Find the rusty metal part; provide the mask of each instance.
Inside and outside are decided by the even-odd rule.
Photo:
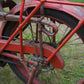
[[[65,13],[70,15],[77,19],[79,22],[82,18],[83,16],[84,18],[84,12],[82,8],[74,6],[64,5],[57,4],[51,3],[45,3],[44,6],[46,8],[48,8],[60,11],[65,12]],[[28,3],[25,3],[25,9],[32,8],[36,7],[39,3],[39,1],[37,2],[34,0],[30,3],[32,4]],[[19,12],[21,7],[21,4],[19,4],[14,7],[13,8],[10,12],[10,14],[15,14]],[[77,33],[84,43],[84,37],[82,36],[80,32]],[[2,31],[4,27],[3,25],[5,24],[3,22],[1,29]],[[10,6],[9,5],[9,4],[7,5],[7,3],[3,6]],[[57,21],[61,23],[63,22],[59,20],[58,20]],[[81,28],[78,30],[82,31],[83,28]],[[55,0],[51,0],[53,1]],[[12,4],[10,4],[10,5],[11,5]],[[72,10],[71,11],[71,9],[72,9]],[[79,11],[80,11],[80,12],[79,13]],[[2,32],[1,31],[1,33],[2,33]]]
[[[42,35],[42,26],[39,22],[38,25],[38,29],[39,35],[39,39],[40,51],[40,57],[43,58],[43,48]]]
[[[22,59],[21,57],[16,56],[16,55],[3,52],[1,55],[11,58],[17,60],[21,62],[23,62],[23,61],[30,64],[38,64],[34,61],[26,59]]]
[[[50,60],[53,66],[54,67],[59,69],[63,69],[64,67],[64,61],[62,57],[58,51],[57,55],[56,53],[55,56]],[[19,52],[20,52],[20,43],[15,41],[11,41],[7,47],[5,49],[6,51]],[[29,43],[31,42],[26,42],[28,43],[23,43],[23,53],[29,53],[27,54],[31,53],[29,54],[35,54],[34,46]],[[43,54],[47,59],[55,50],[56,49],[46,44],[43,44]],[[22,59],[20,57],[13,55],[5,53],[2,53],[2,55],[15,59],[22,61]],[[35,43],[38,56],[39,54],[40,56],[39,43]],[[0,46],[3,46],[7,41],[8,40],[0,40]],[[29,62],[31,62],[26,60],[28,59],[24,59],[25,61]]]
[[[2,7],[1,2],[0,3],[0,12],[4,12],[4,11]],[[1,20],[5,17],[1,16],[0,19]]]
[[[36,66],[34,66],[32,71],[31,76],[30,76],[27,84],[32,84],[33,80],[35,76],[36,70],[37,70]]]
[[[4,11],[2,7],[1,2],[0,3],[0,13],[2,11],[3,12]]]
[[[30,23],[30,28],[32,36],[33,44],[35,52],[35,55],[38,61],[38,57],[35,44],[33,32],[31,24]]]
[[[49,36],[54,36],[58,30],[57,26],[52,22],[50,21],[42,20],[43,18],[42,19],[38,18],[33,18],[35,17],[31,18],[29,22],[39,23],[39,20],[41,24],[51,26],[53,28],[54,32],[53,33],[49,32],[46,28],[42,28],[42,31]],[[8,14],[4,12],[0,12],[0,17],[2,17],[0,20],[14,21],[19,21],[20,17],[19,19],[19,15],[16,15]],[[24,21],[26,18],[26,16],[21,17],[23,18]]]
[[[44,2],[40,8],[40,14],[43,15],[44,15]]]
[[[8,14],[5,12],[0,12],[0,16],[1,20],[0,18],[1,22],[2,20],[11,21],[19,21],[20,17],[19,19],[19,15],[16,15]],[[25,19],[24,16],[23,18]]]

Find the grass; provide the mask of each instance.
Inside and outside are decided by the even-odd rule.
[[[79,46],[75,45],[69,46],[66,44],[62,50],[60,51],[63,57],[65,62],[65,66],[63,70],[60,70],[56,69],[52,72],[53,71],[45,72],[43,74],[43,71],[39,77],[40,78],[44,81],[48,82],[50,84],[73,84],[80,80],[80,79],[84,77],[84,44],[82,47],[81,45]],[[8,65],[7,64],[4,68],[0,68],[0,84],[25,84],[18,79],[20,78],[16,78],[18,77],[13,73]],[[79,1],[80,2],[84,2],[83,0],[73,0],[77,2]],[[26,35],[26,38],[31,38],[30,35],[30,33],[27,37]],[[57,41],[59,40],[59,36],[57,40]],[[73,1],[71,0],[70,0],[68,1]]]
[[[22,81],[20,81],[16,75],[12,72],[8,64],[3,68],[0,67],[0,84],[23,84]]]
[[[84,0],[67,0],[70,1],[75,2],[79,2],[84,3]]]
[[[84,45],[81,46],[81,45],[78,46],[74,44],[75,45],[68,46],[70,45],[66,44],[61,51],[60,50],[62,56],[63,56],[65,62],[65,66],[63,70],[55,69],[52,71],[42,72],[40,76],[38,77],[40,78],[44,81],[49,83],[47,84],[73,84],[80,80],[80,79],[84,77],[84,52],[83,48],[84,50]],[[20,81],[10,69],[8,65],[7,64],[4,68],[0,68],[0,83],[3,84],[24,84],[24,83]],[[31,38],[31,35],[26,36],[28,37],[24,37],[27,38]],[[26,35],[26,31],[24,31],[25,33]],[[61,39],[61,36],[60,37]]]
[[[84,3],[84,0],[68,0],[66,1],[78,2]],[[14,0],[12,1],[21,2],[21,0],[20,0]]]

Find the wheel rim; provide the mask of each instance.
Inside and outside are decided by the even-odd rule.
[[[61,36],[64,36],[64,34],[60,36],[59,34],[61,34],[64,31],[59,29],[57,34],[56,34],[56,43],[57,43],[56,45],[60,42],[60,39],[63,38]],[[59,22],[59,21],[56,22],[55,23],[58,23],[56,24],[58,27],[62,28],[62,25],[66,26],[64,24],[66,24],[68,27],[69,25],[61,21]],[[26,72],[21,69],[21,67],[17,65],[16,66],[21,73],[24,75],[26,78],[28,78],[27,74],[25,73]],[[65,48],[65,50],[64,49],[60,50],[61,53],[62,53],[62,55],[64,56],[65,59],[66,59],[66,57],[68,55],[69,52],[66,53],[66,55],[61,52],[63,52],[66,51],[67,49]],[[46,35],[44,35],[44,41],[48,42],[46,40],[47,39],[49,41],[50,38],[49,38]],[[25,37],[30,39],[31,38],[31,35],[30,35],[31,33],[29,35],[28,37]],[[71,49],[73,49],[72,51],[75,50],[73,49],[74,48],[74,46],[71,46]],[[77,53],[73,54],[71,53],[71,57],[72,57],[72,55],[75,55]],[[65,29],[66,31],[69,32],[67,31],[67,26],[66,29]],[[61,25],[58,24],[61,22]],[[67,44],[64,47],[68,47],[66,46]],[[59,32],[59,31],[62,31],[62,32]],[[56,20],[55,18],[54,20]],[[54,47],[56,47],[55,45]],[[56,73],[56,71],[54,71]],[[26,39],[24,38],[24,39]],[[78,53],[78,54],[80,54]],[[63,23],[63,24],[62,23]],[[58,33],[59,33],[59,34]],[[24,35],[25,36],[25,35]],[[26,35],[27,36],[27,35]],[[59,37],[60,37],[60,38]],[[74,38],[74,37],[73,38]],[[78,37],[77,37],[78,38]],[[76,39],[75,39],[76,40]],[[71,42],[70,43],[71,43]],[[73,42],[72,42],[73,43]],[[50,44],[49,44],[50,45]],[[72,45],[72,44],[71,44]],[[84,48],[84,47],[83,48]],[[69,51],[70,51],[70,50]],[[69,54],[70,55],[70,54]],[[59,72],[59,71],[58,71]],[[44,79],[43,79],[44,80]],[[54,83],[53,84],[54,84]]]
[[[60,26],[58,22],[54,22],[57,23],[58,27],[59,27],[58,34],[56,34],[56,41],[58,43],[60,42],[60,39],[62,39],[66,33],[67,32],[72,28],[68,29],[68,27],[63,24],[61,24]],[[17,64],[16,66],[20,72],[27,78],[30,76],[27,76],[27,74],[25,73],[25,71],[22,70]],[[44,41],[46,41],[46,38],[48,39],[48,42],[50,38],[47,38],[46,35],[44,35]],[[65,31],[62,29],[62,30],[60,30],[62,28],[62,25],[64,25],[65,28]],[[31,33],[30,33],[29,36],[26,35],[27,37],[25,37],[30,39],[31,38],[31,35],[30,35]],[[75,40],[78,40],[79,37],[76,35],[75,36],[77,36],[77,38],[75,38]],[[71,40],[74,41],[72,40],[74,38],[74,36],[72,37],[72,39],[68,42],[71,43]],[[59,36],[59,34],[63,33],[61,36]],[[63,49],[60,52],[63,52]],[[66,56],[64,55],[66,57],[68,55],[66,54]],[[73,45],[73,44],[70,44],[70,45]],[[71,49],[73,49],[73,47]],[[25,33],[24,36],[25,36]],[[60,37],[60,38],[57,38]],[[63,32],[64,32],[64,33]],[[61,36],[62,36],[62,37]],[[25,38],[24,39],[25,39]],[[72,42],[73,43],[73,42]],[[67,45],[67,44],[66,44]]]

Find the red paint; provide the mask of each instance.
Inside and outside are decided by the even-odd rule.
[[[35,13],[41,6],[43,3],[44,2],[40,2],[38,5],[38,7],[37,5],[35,9],[34,7],[34,9],[29,15],[22,23],[21,25],[20,23],[20,26],[18,28],[8,40],[7,43],[2,46],[0,52],[1,53],[4,49],[14,37],[22,28],[26,23],[26,22],[30,21],[29,20]]]
[[[79,7],[77,8],[83,12],[83,15],[81,16],[76,13],[76,10],[74,10],[74,7],[70,5],[64,5],[60,4],[62,5],[54,3],[48,3],[46,1],[44,7],[47,8],[58,10],[65,12],[65,13],[69,14],[79,20],[83,19],[81,18],[84,17],[84,10],[81,8]],[[35,7],[41,2],[37,1],[33,1],[32,3],[31,1],[31,4],[26,2],[24,6],[24,8],[30,8]],[[14,14],[20,11],[21,5],[22,4],[19,4],[15,6],[10,12],[10,14]],[[55,1],[53,0],[52,0],[53,2]],[[72,10],[71,11],[71,9],[72,9]]]
[[[19,67],[17,66],[19,65],[16,65],[19,70],[26,76],[27,73],[27,78],[28,78],[31,80],[27,83],[30,84],[32,83],[32,80],[34,84],[41,84],[41,82],[39,83],[35,78],[34,80],[34,76],[36,68],[34,68],[32,72],[33,74],[30,78],[30,74],[28,73],[30,73],[29,69],[26,64],[26,62],[31,64],[35,64],[35,62],[30,60],[24,59],[20,59],[23,58],[24,58],[23,53],[27,53],[28,55],[28,53],[35,54],[34,46],[30,46],[30,45],[27,41],[27,46],[25,42],[23,45],[22,34],[22,28],[29,20],[38,10],[42,5],[45,1],[46,2],[44,6],[46,7],[44,8],[49,8],[49,7],[53,9],[61,10],[62,11],[66,11],[66,13],[68,13],[75,17],[79,20],[80,20],[79,24],[76,26],[77,27],[73,29],[73,30],[64,40],[58,47],[59,48],[55,49],[52,47],[45,44],[43,44],[43,55],[48,59],[44,62],[48,62],[47,63],[51,61],[51,62],[53,66],[54,67],[59,69],[63,69],[64,67],[64,61],[62,57],[59,52],[59,51],[65,44],[73,35],[84,23],[84,18],[82,21],[82,16],[83,18],[84,14],[81,16],[76,14],[76,12],[67,11],[69,10],[66,8],[62,9],[63,7],[67,7],[66,6],[67,5],[73,5],[80,6],[84,6],[84,4],[82,3],[77,3],[65,1],[63,0],[63,1],[45,0],[47,1],[43,0],[42,0],[39,2],[40,1],[34,2],[33,0],[33,4],[28,3],[27,5],[30,4],[28,7],[35,7],[34,9],[22,23],[22,15],[24,11],[24,8],[27,6],[23,4],[25,4],[25,0],[22,0],[22,6],[21,4],[14,7],[10,13],[13,14],[14,14],[20,10],[20,19],[19,23],[20,23],[19,27],[15,31],[8,40],[0,40],[0,54],[3,55],[4,55],[11,58],[21,61],[24,66],[26,70],[26,74],[22,72],[25,72]],[[12,51],[16,52],[20,52],[21,57],[19,57],[15,55],[7,53],[3,53],[3,50],[7,50],[12,52]],[[15,41],[11,41],[14,37],[20,30],[20,43],[19,43]],[[38,43],[34,45],[38,46],[36,47],[37,53],[39,56],[40,54],[39,44]],[[1,29],[1,33],[0,34],[2,34],[3,29],[4,25],[3,25]],[[72,6],[67,6],[68,7],[73,8]],[[84,12],[81,8],[80,10],[84,13]],[[59,8],[55,8],[55,6],[57,7],[61,7]],[[52,5],[50,7],[49,4],[50,4]],[[9,4],[8,7],[9,5],[11,9],[11,7]],[[81,82],[78,83],[82,84]],[[19,8],[15,9],[17,7]],[[56,27],[57,26],[53,27],[56,28]],[[4,4],[3,6],[5,7]],[[20,9],[21,6],[21,11]],[[71,9],[74,10],[76,9]],[[36,39],[38,38],[37,36]],[[82,80],[83,81],[84,83],[84,80]],[[50,3],[54,3],[52,4]],[[61,4],[63,5],[60,5]]]
[[[84,6],[84,3],[79,3],[66,1],[61,1],[63,0],[60,1],[56,0],[58,1],[52,0],[46,0],[46,2],[50,3],[54,3],[67,5],[71,5],[80,6]]]
[[[81,11],[83,15],[82,16],[78,14],[77,13],[77,12],[74,7],[74,6],[69,5],[65,5],[53,3],[49,3],[46,2],[44,6],[46,8],[54,9],[57,10],[62,11],[74,17],[79,21],[84,18],[81,17],[84,17],[84,10],[82,8],[78,7],[77,6],[78,10],[80,10]],[[25,3],[24,8],[28,8],[35,7],[39,4],[39,1],[33,0],[33,2],[31,2],[31,4],[27,2]],[[20,8],[21,8],[21,4],[19,4],[15,6],[10,12],[10,14],[14,14],[18,12],[19,12]],[[84,42],[84,39],[77,33],[83,42]],[[52,0],[52,2],[56,1],[54,0]],[[65,2],[64,0],[63,2]],[[72,10],[71,11],[71,9],[72,9]]]
[[[73,29],[73,30],[66,38],[59,46],[55,51],[55,52],[51,54],[53,55],[50,55],[46,61],[48,63],[54,56],[64,45],[73,35],[82,25],[83,23],[84,25],[84,20],[83,20],[81,21],[80,21],[78,25],[77,24],[76,28]]]
[[[62,57],[59,52],[53,57],[55,58],[51,59],[51,62],[53,66],[54,67],[59,69],[63,69],[64,67],[64,61]],[[12,52],[20,52],[20,47],[21,47],[19,42],[13,41],[11,41],[7,47],[4,49]],[[46,44],[43,44],[43,52],[44,56],[48,58],[55,50],[56,49]],[[23,46],[23,53],[28,53],[35,54],[34,46],[31,46],[30,43],[26,42],[28,43],[24,43]],[[0,40],[0,46],[3,46],[7,41],[8,40]],[[36,46],[37,54],[40,55],[39,44],[35,44],[37,47]],[[18,59],[16,58],[15,57],[18,57],[16,56],[14,54],[14,59],[20,60],[21,59],[19,56]],[[13,56],[10,55],[10,58],[13,58]],[[29,62],[27,60],[23,60],[26,62],[26,61]],[[54,62],[54,60],[55,60],[55,61]]]
[[[20,53],[21,58],[24,58],[23,53],[23,42],[22,38],[23,40],[22,32],[23,30],[21,28],[20,33],[20,43],[21,47],[19,48],[21,48]],[[22,22],[22,17],[24,9],[25,0],[22,0],[22,3],[20,11],[20,19],[19,23],[21,26]]]
[[[28,19],[24,20],[25,21],[21,24],[20,25],[19,27],[10,38],[7,42],[7,43],[2,46],[1,51],[1,53],[4,49],[9,43],[19,30],[21,30],[22,26],[30,19],[35,12],[39,9],[43,2],[39,3],[38,5],[27,18]],[[66,42],[66,40],[61,46],[61,47],[56,49],[55,53],[57,53],[57,52]],[[51,59],[54,55],[54,52],[48,59],[47,61],[50,61]],[[51,3],[49,2],[54,3],[52,2],[60,4],[59,3],[59,1],[54,2],[56,1],[54,1],[50,2],[52,1],[47,1],[47,2]],[[21,12],[23,12],[23,6],[24,6],[23,4]],[[67,3],[61,2],[60,3],[63,4],[61,3],[65,4]],[[16,6],[13,10],[17,11],[15,9],[17,6]],[[20,13],[21,18],[22,17],[22,13]],[[71,4],[75,5],[74,4],[75,3],[69,3]],[[20,23],[22,20],[23,19],[20,19]],[[19,5],[18,5],[18,7],[21,6]],[[69,39],[68,37],[67,41]],[[75,4],[76,5],[77,5],[79,4]],[[12,13],[11,11],[10,13]],[[73,33],[75,33],[74,31]],[[47,3],[46,2],[46,4],[47,4]],[[31,7],[31,6],[30,5],[30,7]],[[14,11],[13,12],[14,14]],[[71,35],[72,37],[72,34]],[[21,36],[21,38],[22,38],[22,37]],[[22,42],[22,41],[21,40],[21,42]],[[21,50],[21,52],[22,52],[22,51]],[[18,9],[19,9],[19,8],[18,8]],[[57,49],[58,49],[58,50],[57,50]]]

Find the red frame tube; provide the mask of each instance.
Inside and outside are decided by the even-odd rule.
[[[82,3],[77,3],[65,1],[52,1],[48,0],[44,1],[46,0],[40,1],[40,2],[29,15],[22,23],[22,16],[24,9],[25,0],[22,0],[22,3],[20,13],[20,19],[19,23],[20,25],[18,28],[7,41],[6,44],[5,44],[1,47],[0,54],[4,55],[8,57],[10,57],[17,60],[22,61],[23,64],[25,68],[28,75],[30,75],[28,73],[30,72],[26,64],[25,63],[25,62],[33,64],[35,64],[35,62],[30,61],[22,59],[20,58],[24,58],[23,51],[23,47],[22,32],[22,28],[26,23],[26,22],[30,21],[29,20],[37,11],[42,5],[44,2],[53,3],[60,4],[69,5],[84,6],[84,4]],[[6,53],[2,53],[2,52],[14,37],[20,30],[20,46],[21,50],[20,51],[20,56],[22,57],[17,57],[17,56]],[[45,62],[48,63],[55,55],[65,44],[73,35],[82,25],[83,23],[84,25],[84,19],[79,22],[79,23],[72,31],[66,38],[65,40],[64,38],[64,40],[58,47],[54,52],[55,53],[53,53],[49,56]],[[36,70],[35,66],[32,72],[32,76],[30,76],[29,82],[26,84],[31,84],[33,80]]]
[[[12,58],[16,60],[22,61],[23,60],[19,57],[11,54],[5,53],[0,54],[11,58]],[[24,60],[26,63],[35,64],[35,62],[33,61],[28,60]]]
[[[40,2],[29,15],[22,23],[21,25],[20,23],[20,26],[18,28],[12,35],[8,40],[6,44],[5,44],[1,47],[0,54],[1,54],[4,49],[14,37],[22,28],[26,23],[26,22],[30,21],[29,20],[36,12],[41,6],[45,1],[40,1]]]
[[[58,47],[54,52],[54,53],[51,54],[46,61],[48,63],[54,56],[64,45],[73,35],[82,25],[83,23],[84,25],[84,18],[83,20],[79,22],[80,23],[76,26],[77,27],[73,29],[73,30],[66,38]]]
[[[22,32],[22,28],[20,31],[20,41],[21,49],[20,54],[21,58],[24,58],[23,53],[23,44],[22,37],[23,39]],[[22,24],[22,17],[24,9],[25,0],[22,0],[22,3],[20,13],[20,19],[19,24]]]
[[[8,40],[7,43],[2,46],[0,52],[1,53],[4,49],[14,37],[20,30],[20,36],[21,40],[20,38],[21,47],[21,51],[20,52],[22,57],[23,57],[22,46],[22,29],[21,31],[22,27],[26,24],[26,22],[30,21],[29,20],[36,12],[42,5],[44,2],[53,3],[59,4],[70,5],[83,6],[84,6],[84,4],[82,3],[77,3],[65,1],[52,1],[48,0],[44,1],[46,0],[40,1],[40,2],[29,15],[22,23],[22,15],[24,7],[24,4],[25,0],[23,0],[22,3],[22,7],[20,8],[22,8],[20,12],[20,26],[18,28],[12,35]],[[54,57],[54,56],[62,47],[71,37],[80,27],[84,22],[84,20],[83,20],[80,22],[79,23],[77,26],[68,36],[60,45],[55,51],[54,53],[50,55],[50,57],[45,61],[48,62]]]

